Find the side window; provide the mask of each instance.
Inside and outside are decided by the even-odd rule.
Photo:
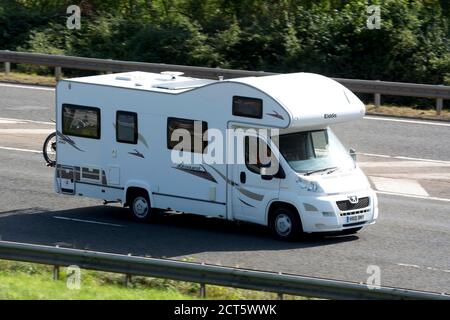
[[[117,111],[116,116],[116,138],[117,142],[124,143],[133,144],[137,144],[138,138],[138,121],[137,114],[133,112]]]
[[[245,163],[248,170],[259,175],[262,167],[269,165],[272,157],[271,149],[267,145],[262,139],[252,136],[245,136]]]
[[[68,135],[86,138],[96,139],[100,139],[100,110],[99,108],[76,105],[68,104],[62,104],[62,128],[63,134]]]
[[[207,137],[203,137],[208,128],[207,122],[202,121],[185,119],[175,118],[168,118],[167,127],[167,145],[168,149],[173,150],[171,149],[179,150],[179,145],[183,138],[173,133],[177,130],[181,129],[179,132],[183,132],[182,130],[188,134],[190,139],[190,150],[183,150],[186,151],[196,153],[207,153],[207,143],[208,145]],[[196,126],[201,128],[196,130]]]
[[[237,96],[233,96],[232,114],[235,116],[246,117],[251,118],[262,119],[263,115],[263,102],[261,99],[244,97]]]
[[[319,131],[315,131],[311,132],[311,138],[315,155],[316,158],[325,157],[329,156],[328,145],[328,139],[327,132],[323,130]]]

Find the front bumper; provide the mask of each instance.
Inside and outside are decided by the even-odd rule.
[[[299,206],[301,213],[301,218],[304,232],[310,233],[315,232],[331,232],[342,231],[347,229],[363,227],[374,224],[378,216],[378,202],[376,194],[373,190],[365,191],[349,194],[330,195],[315,197],[301,197]],[[357,196],[360,202],[354,205],[349,205],[348,207],[342,206],[341,201],[348,201],[350,196]],[[368,198],[368,205],[366,206],[362,199]],[[340,201],[340,207],[337,205]]]

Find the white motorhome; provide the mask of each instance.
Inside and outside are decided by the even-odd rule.
[[[57,143],[55,189],[58,193],[96,198],[129,206],[135,218],[143,221],[152,218],[161,208],[230,220],[245,221],[269,226],[277,238],[292,239],[301,233],[326,232],[353,233],[375,222],[378,215],[377,197],[355,160],[329,128],[333,124],[360,119],[365,115],[365,106],[354,94],[336,81],[316,74],[300,73],[215,81],[185,77],[178,73],[155,73],[129,72],[63,80],[58,83],[56,91],[56,113]],[[208,144],[208,132],[213,128],[227,136],[225,132],[246,129],[275,129],[279,131],[277,139],[257,134],[258,130],[243,130],[244,134],[233,136],[233,152],[245,154],[245,161],[218,163],[173,163],[174,152],[196,156],[204,154]],[[266,163],[248,163],[250,142],[256,140],[270,150],[278,169],[268,175]],[[191,132],[199,122],[201,134],[192,134],[192,148],[180,151],[171,136],[178,128]],[[224,146],[222,152],[229,153],[230,149]]]

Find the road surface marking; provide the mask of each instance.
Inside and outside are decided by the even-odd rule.
[[[379,117],[365,116],[364,119],[367,120],[387,121],[394,122],[410,123],[415,124],[431,125],[440,126],[445,126],[450,127],[450,123],[434,121],[415,120],[403,119],[391,118],[383,117]]]
[[[24,119],[10,118],[0,118],[0,123],[8,123],[19,124],[28,123],[43,124],[50,125],[54,126],[55,124],[54,122],[50,122],[31,120]]]
[[[424,269],[434,271],[438,271],[443,272],[450,273],[450,270],[436,268],[434,267],[430,267],[422,266],[411,264],[397,263],[398,266],[409,267],[419,269]]]
[[[442,180],[440,181],[449,180],[450,182],[450,172],[442,173],[437,172],[435,173],[381,173],[376,176],[391,178],[409,179],[420,180]]]
[[[418,196],[429,197],[429,195],[426,191],[417,181],[408,179],[395,179],[391,178],[379,177],[370,176],[369,178],[374,183],[376,189],[383,192],[387,192],[399,194],[404,194]]]
[[[0,149],[3,150],[18,151],[23,152],[38,153],[42,154],[43,152],[38,150],[24,149],[18,148],[6,147],[0,146]]]
[[[425,167],[429,168],[434,167],[450,167],[450,162],[446,163],[447,162],[434,162],[414,161],[400,161],[366,162],[367,161],[358,162],[358,166],[365,168],[375,168],[379,167],[396,168],[418,168]]]
[[[356,154],[370,157],[375,157],[388,158],[404,160],[417,161],[429,162],[442,163],[450,164],[450,161],[440,160],[429,159],[419,158],[410,157],[400,156],[395,156],[378,154],[364,153],[358,153]]]
[[[54,132],[54,129],[0,129],[0,134],[50,134],[50,133]]]
[[[26,123],[25,121],[21,121],[6,119],[0,118],[0,124],[22,124]]]
[[[398,196],[405,197],[420,199],[429,200],[442,201],[446,202],[450,202],[450,199],[446,198],[432,197],[423,196],[419,196],[401,193],[390,192],[380,191],[375,191],[377,194],[386,195]]]
[[[55,89],[53,88],[42,87],[29,85],[21,85],[4,83],[0,83],[0,87],[9,87],[23,89],[39,90],[46,91],[55,91]]]
[[[109,223],[94,221],[90,220],[86,220],[71,218],[64,217],[58,216],[53,216],[53,218],[62,220],[66,220],[71,221],[88,223],[95,224],[111,226],[118,227],[125,227],[122,225]]]

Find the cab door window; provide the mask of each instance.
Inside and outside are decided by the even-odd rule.
[[[245,163],[248,170],[256,174],[261,174],[261,168],[266,167],[270,167],[273,162],[272,152],[268,145],[260,138],[253,136],[245,136]]]

